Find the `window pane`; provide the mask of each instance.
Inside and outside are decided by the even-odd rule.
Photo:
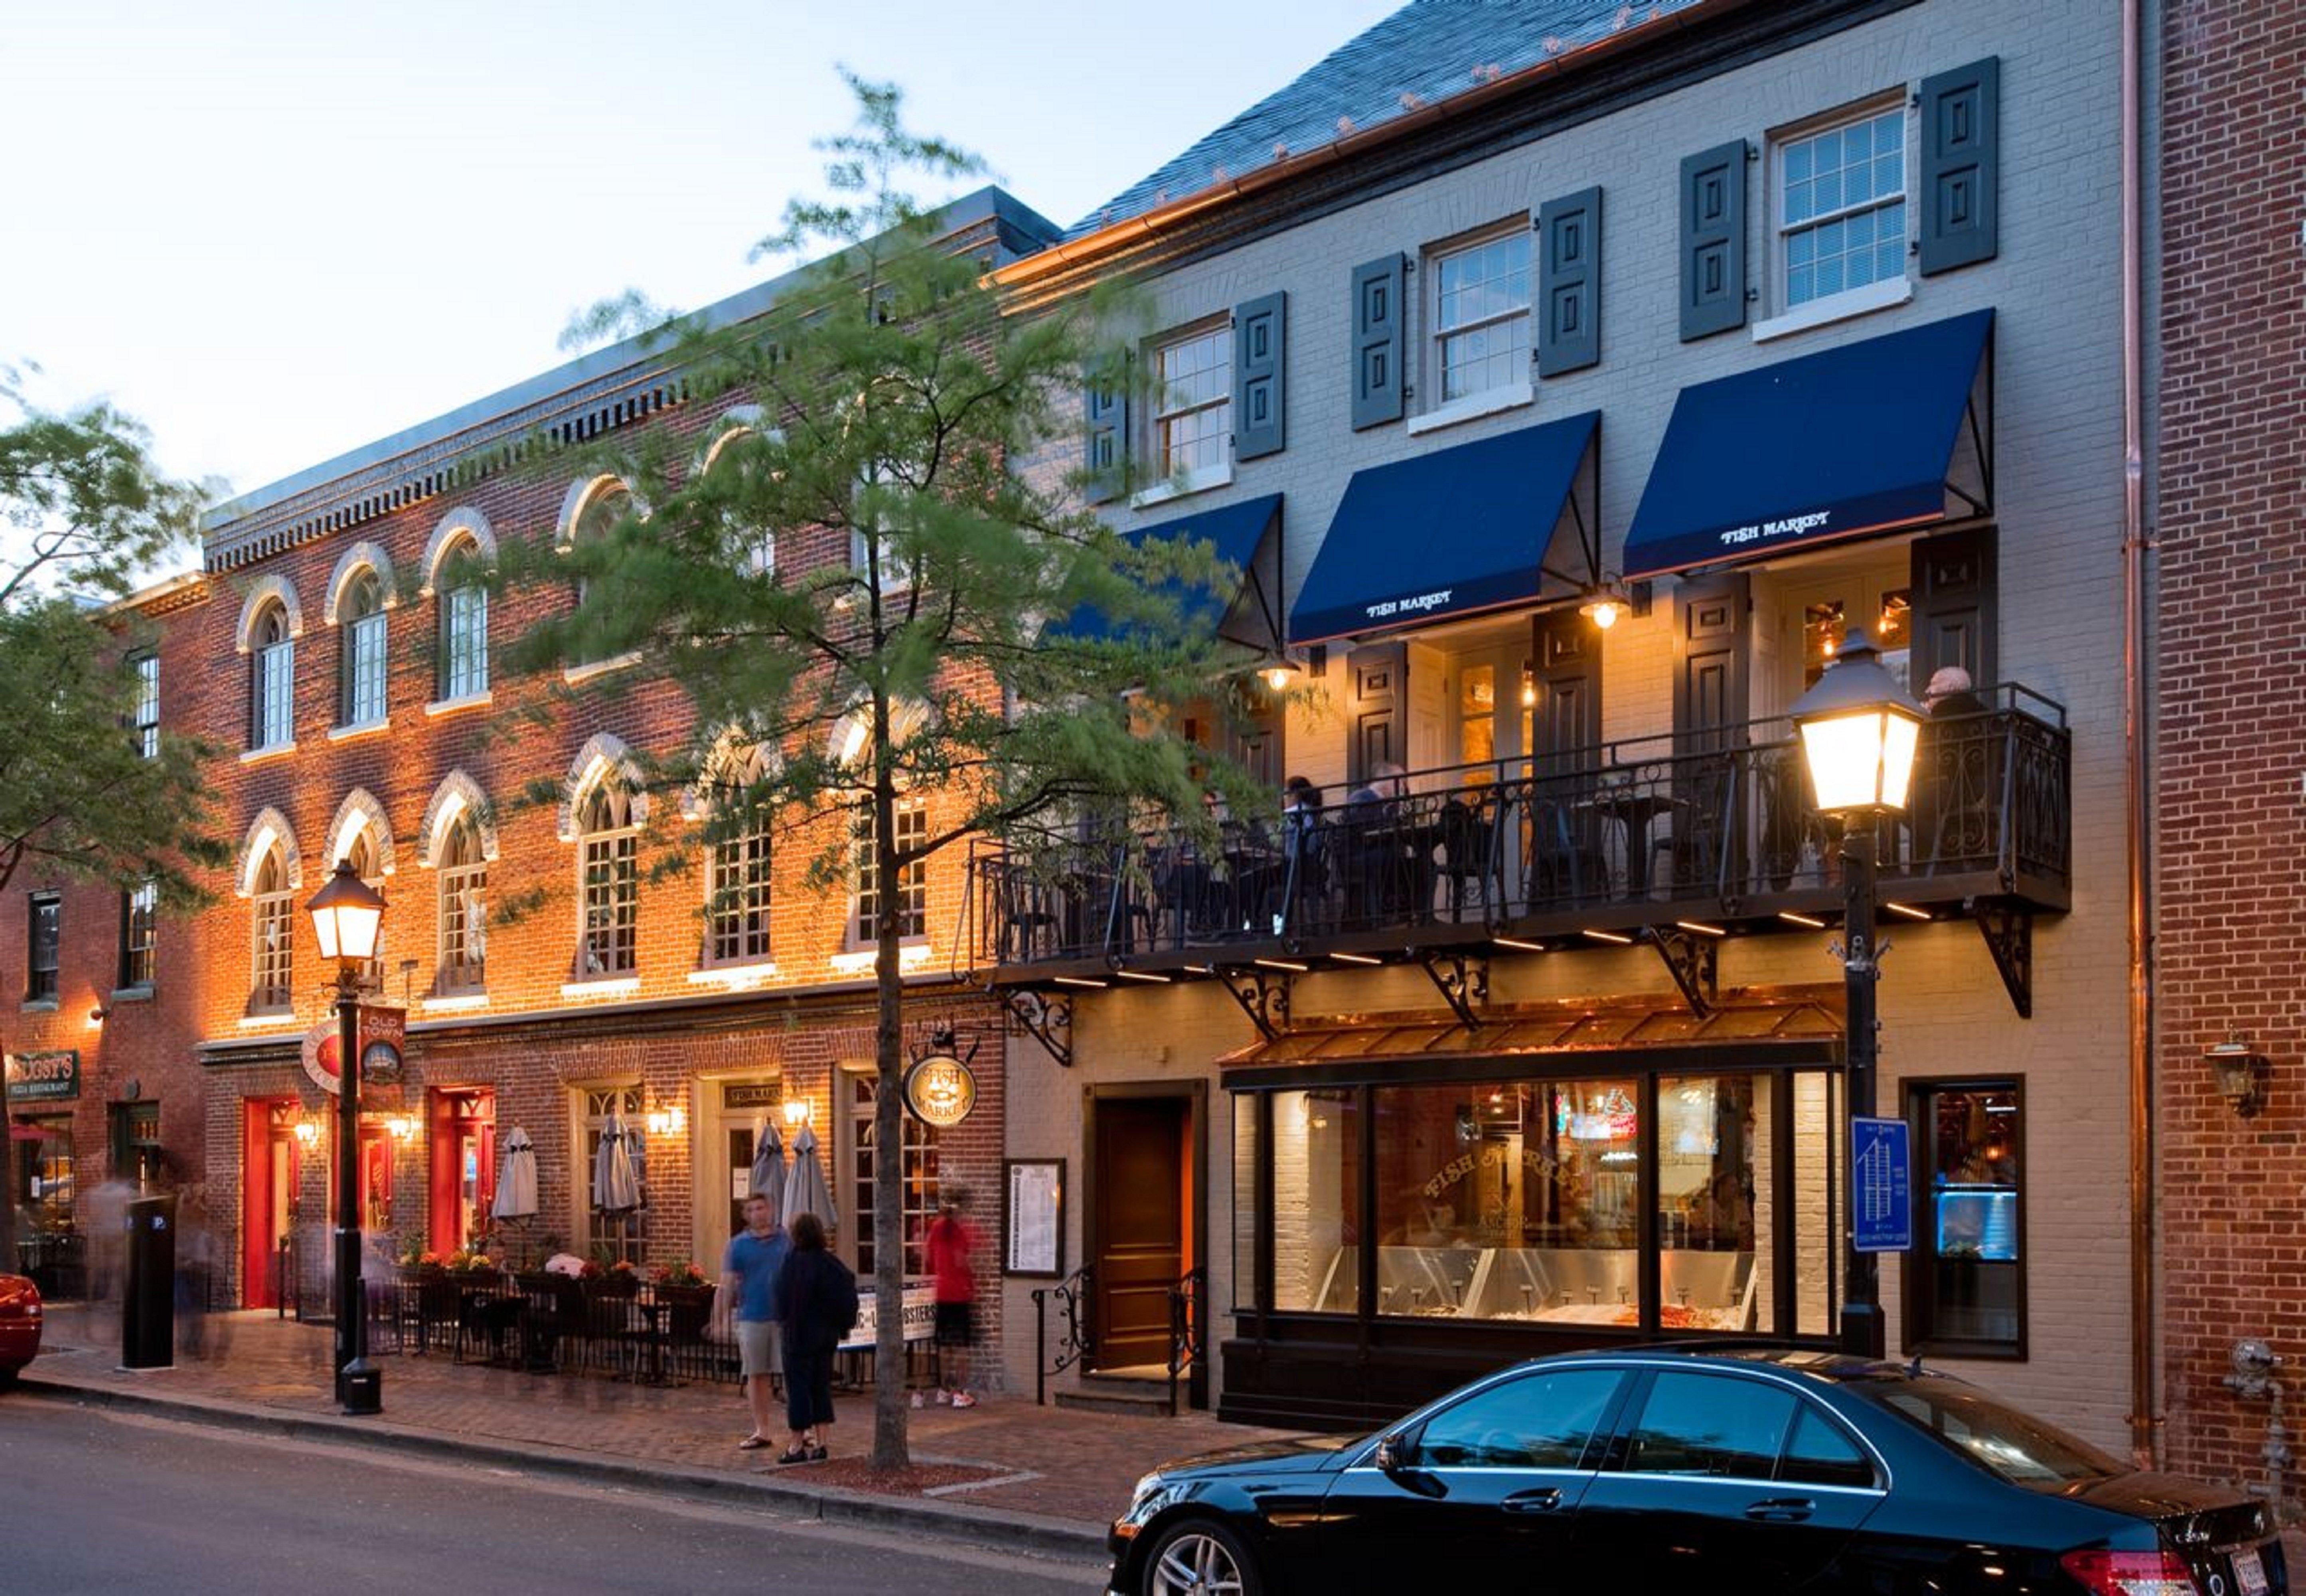
[[[1764,1480],[1771,1479],[1795,1408],[1795,1397],[1779,1387],[1733,1377],[1665,1372],[1656,1378],[1632,1438],[1627,1465],[1628,1472]]]
[[[1237,1310],[1253,1309],[1257,1304],[1256,1243],[1263,1216],[1258,1210],[1256,1201],[1260,1114],[1266,1098],[1257,1093],[1235,1094],[1233,1107],[1234,1129],[1233,1186],[1234,1222],[1234,1302]]]
[[[1662,1078],[1659,1084],[1659,1215],[1663,1327],[1742,1331],[1770,1327],[1775,1321],[1768,1293],[1768,1154],[1765,1144],[1771,1079],[1739,1075]]]
[[[1272,1232],[1276,1310],[1351,1313],[1359,1304],[1360,1106],[1355,1088],[1325,1088],[1276,1093],[1273,1110],[1275,1208]]]
[[[2020,1098],[2015,1082],[1927,1090],[1919,1094],[1924,1165],[1929,1183],[1918,1323],[1923,1338],[1986,1343],[2014,1350],[2020,1336],[2019,1298],[2023,1256],[2020,1217]]]
[[[1574,1469],[1579,1467],[1587,1443],[1622,1378],[1613,1370],[1586,1370],[1525,1377],[1484,1390],[1430,1420],[1419,1439],[1417,1462],[1425,1466],[1535,1469]]]
[[[1639,1322],[1640,1271],[1637,1267],[1639,1082],[1600,1080],[1582,1082],[1495,1082],[1377,1088],[1375,1093],[1379,1314],[1634,1326]]]
[[[1791,1438],[1788,1441],[1777,1477],[1783,1481],[1859,1488],[1871,1487],[1875,1481],[1871,1462],[1849,1436],[1812,1407],[1803,1404]]]

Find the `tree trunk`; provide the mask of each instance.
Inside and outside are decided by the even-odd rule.
[[[875,1367],[875,1418],[871,1468],[890,1472],[909,1466],[909,1418],[903,1314],[905,1272],[903,1133],[903,1053],[898,854],[894,824],[895,789],[889,748],[889,707],[885,694],[875,692],[873,704],[875,766],[872,796],[875,880],[876,1088],[873,1135],[875,1291],[877,1316]]]

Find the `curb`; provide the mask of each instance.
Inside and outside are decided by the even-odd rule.
[[[1102,1531],[1050,1516],[1004,1513],[921,1498],[884,1497],[837,1488],[821,1488],[548,1447],[524,1447],[456,1438],[385,1421],[281,1413],[242,1403],[186,1395],[162,1395],[101,1384],[81,1384],[25,1370],[16,1384],[20,1392],[105,1408],[167,1416],[260,1435],[361,1445],[408,1455],[442,1456],[537,1474],[615,1485],[693,1499],[699,1497],[740,1498],[796,1509],[817,1522],[911,1530],[989,1549],[1103,1561],[1107,1554]]]

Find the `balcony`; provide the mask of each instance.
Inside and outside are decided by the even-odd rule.
[[[971,860],[971,955],[998,986],[1095,986],[1258,969],[1302,969],[1514,950],[1644,942],[1682,952],[1730,935],[1820,926],[1841,913],[1839,848],[1812,806],[1794,733],[1782,718],[1695,736],[1649,738],[1563,755],[1409,773],[1394,791],[1327,805],[1316,817],[1222,823],[1214,841],[1175,832],[1101,837],[1050,834],[1029,843],[978,849]],[[1976,917],[2022,1013],[2032,916],[2071,908],[2071,740],[2063,707],[2020,686],[1985,695],[1986,712],[1930,721],[1922,739],[1909,814],[1879,828],[1882,900],[1893,918]]]

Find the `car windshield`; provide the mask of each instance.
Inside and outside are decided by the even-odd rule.
[[[1971,1387],[1949,1380],[1928,1379],[1870,1387],[1864,1394],[2007,1481],[2024,1488],[2049,1491],[2129,1472],[2122,1464],[2072,1435],[2012,1408]]]

